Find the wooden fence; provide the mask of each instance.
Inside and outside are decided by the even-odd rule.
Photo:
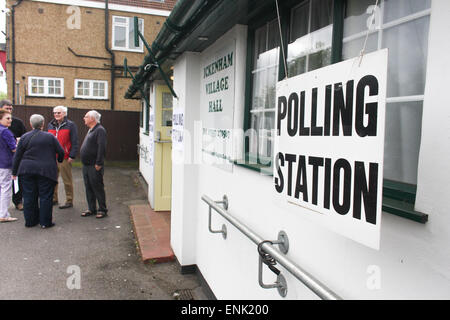
[[[133,161],[138,160],[137,151],[137,145],[139,142],[139,122],[140,116],[139,112],[104,110],[97,110],[101,115],[101,123],[105,128],[107,132],[107,142],[106,161]],[[51,107],[16,105],[13,110],[13,116],[21,119],[26,126],[27,130],[31,130],[29,119],[32,114],[41,114],[45,119],[45,124],[44,128],[46,131],[48,123],[53,117],[53,108]],[[80,147],[88,130],[84,123],[83,116],[90,110],[84,109],[69,108],[68,113],[68,118],[76,124],[78,131],[79,148]],[[79,160],[79,151],[77,157]]]

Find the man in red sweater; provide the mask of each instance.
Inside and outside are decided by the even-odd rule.
[[[52,133],[58,140],[64,150],[64,159],[62,163],[58,163],[58,176],[60,172],[63,181],[66,195],[66,202],[58,208],[63,209],[73,207],[73,195],[72,166],[72,162],[75,158],[78,151],[78,138],[77,129],[75,123],[71,121],[67,118],[67,107],[63,106],[57,106],[53,108],[54,119],[48,124],[48,132]],[[58,185],[56,185],[53,198],[53,204],[58,204]]]

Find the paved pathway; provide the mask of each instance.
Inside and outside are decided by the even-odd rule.
[[[96,220],[95,216],[81,217],[80,212],[86,208],[84,188],[80,168],[73,168],[75,195],[75,204],[73,208],[62,210],[55,206],[53,214],[55,227],[48,229],[42,229],[38,226],[31,228],[25,228],[23,214],[11,207],[11,216],[20,218],[17,222],[0,223],[0,299],[168,299],[173,299],[176,291],[192,292],[195,299],[205,299],[196,275],[181,275],[176,261],[158,264],[143,264],[138,253],[130,217],[129,205],[146,203],[146,194],[139,181],[136,170],[107,167],[105,171],[105,186],[109,210],[108,217]],[[60,180],[60,202],[64,200],[62,181]]]

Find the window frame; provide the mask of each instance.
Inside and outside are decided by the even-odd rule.
[[[426,223],[428,220],[428,215],[424,213],[415,211],[414,207],[416,192],[416,185],[393,181],[383,178],[383,211],[392,214],[421,223]],[[248,27],[246,67],[245,92],[245,99],[244,130],[246,133],[251,127],[252,104],[253,90],[253,77],[252,75],[255,50],[255,34],[257,29],[275,19],[272,13],[258,18],[258,20],[249,22]],[[333,5],[332,39],[331,48],[331,60],[330,64],[341,62],[343,58],[343,47],[344,41],[349,41],[349,38],[356,39],[354,38],[365,36],[366,32],[344,38],[344,21],[346,5],[347,0],[334,0]],[[287,52],[290,35],[291,19],[291,10],[299,5],[299,2],[293,5],[287,6],[280,5],[280,17],[281,21],[287,21],[281,27],[281,31],[283,38],[283,45],[280,49],[280,51],[284,49],[284,55],[279,53],[279,64],[278,68],[279,72],[278,81],[282,80],[285,76],[285,70],[284,57],[288,56]],[[273,175],[271,164],[267,164],[261,163],[258,158],[256,165],[252,160],[249,152],[250,148],[250,137],[245,134],[243,143],[244,147],[244,154],[243,159],[234,161],[234,164],[253,170],[265,175]],[[381,32],[385,29],[431,14],[431,8],[385,23],[381,23],[382,30],[374,30],[369,33]],[[390,97],[386,99],[386,103],[393,103],[409,101],[423,101],[423,95],[417,95],[415,96],[408,96]],[[398,207],[391,206],[392,200],[397,201]]]
[[[108,88],[108,81],[106,80],[83,79],[75,79],[74,82],[74,98],[81,99],[102,100],[108,100],[108,93],[109,95]],[[99,96],[94,96],[93,93],[93,89],[94,83],[102,83],[106,86],[105,87],[104,89],[105,95],[101,97]],[[78,94],[78,83],[81,82],[88,82],[89,84],[89,95],[82,95]]]
[[[33,76],[28,76],[28,96],[35,97],[64,97],[64,78],[49,77]],[[33,93],[32,90],[32,80],[44,80],[44,93]],[[60,94],[50,94],[49,91],[49,82],[50,80],[54,80],[52,81],[59,80],[61,83],[60,89]]]
[[[132,23],[134,17],[112,15],[112,37],[111,42],[112,40],[111,46],[112,50],[132,52],[143,53],[144,51],[144,46],[143,42],[139,37],[139,48],[135,49],[129,48],[129,33],[130,23]],[[117,26],[125,27],[126,31],[125,32],[125,39],[126,47],[120,47],[115,45],[116,36],[115,29],[116,25]],[[138,18],[138,23],[142,21],[142,30],[140,30],[143,36],[144,36],[144,19],[142,18]],[[126,23],[116,22],[115,19],[117,18],[124,18],[126,19]]]

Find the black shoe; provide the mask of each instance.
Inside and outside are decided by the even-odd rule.
[[[59,206],[60,209],[64,209],[73,207],[73,204],[71,203],[66,203],[63,205]]]
[[[51,223],[50,225],[46,226],[42,225],[41,228],[44,229],[50,228],[56,225],[54,224],[56,223]]]

